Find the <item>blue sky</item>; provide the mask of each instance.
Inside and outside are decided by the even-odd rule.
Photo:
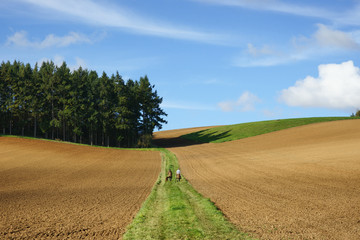
[[[142,76],[147,75],[163,100],[162,108],[168,113],[166,129],[229,124],[275,119],[320,116],[348,116],[360,107],[360,1],[335,0],[323,1],[247,0],[122,0],[1,0],[0,5],[0,61],[17,60],[34,65],[50,59],[59,65],[65,60],[72,69],[82,67],[110,74],[119,71],[123,78],[137,80]]]

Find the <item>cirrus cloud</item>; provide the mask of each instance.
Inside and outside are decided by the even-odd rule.
[[[98,1],[92,0],[80,0],[76,1],[70,0],[19,0],[36,7],[45,9],[62,14],[65,16],[77,19],[91,25],[100,26],[113,27],[129,31],[134,33],[169,38],[202,42],[213,44],[228,45],[232,42],[226,34],[218,34],[211,31],[200,31],[187,27],[179,26],[163,21],[156,20],[152,18],[147,18],[118,4],[104,4]]]
[[[236,7],[255,10],[262,11],[267,11],[294,15],[308,17],[312,17],[328,19],[335,19],[339,18],[339,13],[334,12],[327,10],[323,8],[319,8],[314,6],[289,2],[281,0],[265,0],[267,1],[261,0],[192,0],[194,1],[201,2],[209,4],[221,5],[226,6]],[[343,22],[347,22],[344,19]]]
[[[353,61],[349,61],[339,64],[323,64],[318,66],[319,76],[317,77],[309,76],[302,80],[297,81],[295,85],[281,91],[280,100],[290,106],[313,107],[321,107],[333,109],[356,109],[360,107],[360,69],[354,65]]]

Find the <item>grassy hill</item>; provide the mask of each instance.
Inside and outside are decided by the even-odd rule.
[[[265,121],[245,123],[232,125],[222,126],[204,130],[196,132],[181,136],[181,137],[186,139],[204,143],[217,143],[236,140],[276,131],[293,127],[316,123],[341,120],[358,119],[353,117],[315,117],[313,118],[304,118],[286,119]]]

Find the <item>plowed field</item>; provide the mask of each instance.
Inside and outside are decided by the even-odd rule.
[[[180,143],[175,144],[176,147],[170,148],[178,157],[183,174],[198,191],[216,203],[229,219],[244,231],[262,239],[360,239],[360,120],[348,120],[307,125],[235,141],[215,144],[203,144],[187,146]],[[171,138],[170,133],[165,131],[156,133],[156,138],[161,140],[163,133],[166,138]],[[177,137],[182,134],[172,130],[171,136],[181,142]]]
[[[83,238],[98,239],[117,239],[121,238],[127,224],[129,224],[150,192],[159,174],[161,161],[159,152],[122,150],[91,147],[37,140],[4,137],[0,137],[0,239],[36,239],[40,238],[77,239]]]

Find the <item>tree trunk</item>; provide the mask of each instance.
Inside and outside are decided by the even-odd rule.
[[[90,130],[90,144],[92,147],[93,143],[93,132],[92,125],[91,123]]]
[[[131,137],[130,139],[131,134],[129,129],[127,137],[128,141],[128,147],[130,147],[131,141]]]
[[[63,141],[66,141],[66,124],[64,120],[63,125]]]
[[[53,94],[51,94],[51,117],[52,119],[50,120],[54,120],[54,105]],[[52,140],[54,140],[54,128],[52,125]],[[51,86],[52,88],[53,90],[53,82]],[[58,136],[57,137],[58,139]]]
[[[37,134],[37,118],[35,114],[34,119],[34,138],[36,138]]]
[[[102,142],[102,146],[104,146],[105,145],[104,140],[104,132],[102,132],[102,138],[101,136],[102,140],[101,139]]]
[[[10,129],[10,135],[12,135],[12,120],[10,120],[10,127],[9,125]]]

